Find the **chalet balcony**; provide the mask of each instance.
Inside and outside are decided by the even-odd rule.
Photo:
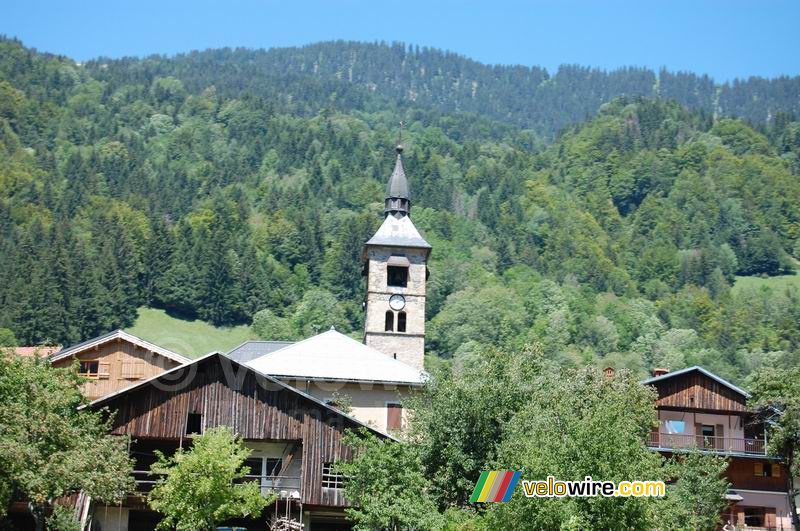
[[[250,481],[260,483],[262,495],[266,496],[273,492],[281,498],[299,499],[301,490],[301,478],[297,476],[257,475],[246,475],[243,479],[238,481],[238,483]],[[135,470],[133,473],[136,486],[136,492],[140,495],[145,495],[151,491],[159,478],[160,476],[149,471]]]
[[[731,454],[761,456],[766,456],[766,443],[765,439],[721,437],[669,433],[663,432],[650,432],[647,442],[647,446],[659,450],[688,450],[696,447],[702,451],[723,454]]]

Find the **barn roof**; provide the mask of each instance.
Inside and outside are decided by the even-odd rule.
[[[117,340],[123,340],[138,346],[141,348],[182,364],[189,362],[189,358],[154,344],[122,330],[119,329],[114,331],[88,340],[61,350],[51,355],[49,359],[51,363],[62,359],[68,357],[76,355],[85,350],[91,349],[109,342]]]
[[[17,356],[24,357],[32,357],[37,355],[41,357],[47,357],[58,351],[63,347],[60,346],[31,346],[13,347],[12,349]]]
[[[653,384],[683,375],[696,371],[741,395],[747,399],[751,396],[748,392],[736,386],[724,379],[699,366],[693,366],[687,368],[671,372],[644,380],[640,383],[647,384]]]
[[[212,352],[206,355],[181,365],[117,391],[94,400],[78,409],[100,407],[113,399],[126,395],[151,384],[160,379],[166,379],[169,385],[174,385],[175,380],[170,377],[178,371],[189,369],[194,365],[206,362],[215,357],[222,361],[234,364],[238,368],[252,373],[289,392],[297,395],[319,407],[341,417],[346,419],[383,437],[396,440],[396,438],[375,428],[308,394],[296,388],[284,383],[270,375],[262,373],[249,366],[236,361],[219,352]]]

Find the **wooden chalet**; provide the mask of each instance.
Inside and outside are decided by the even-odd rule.
[[[280,500],[258,520],[231,523],[251,530],[270,529],[270,523],[280,519],[296,526],[302,523],[305,530],[337,530],[350,528],[344,517],[344,509],[348,504],[343,495],[343,478],[332,470],[333,463],[351,458],[351,449],[342,442],[345,431],[366,428],[381,437],[389,437],[317,399],[277,380],[218,353],[214,353],[92,402],[87,407],[114,411],[113,434],[131,436],[131,454],[135,458],[138,493],[116,507],[94,506],[90,512],[93,516],[92,530],[154,529],[160,516],[147,508],[145,496],[155,480],[149,472],[156,449],[168,454],[191,443],[191,435],[216,426],[230,426],[254,452],[248,462],[251,472],[247,479],[259,482],[264,493],[275,491]]]
[[[748,393],[701,367],[696,366],[673,372],[656,368],[653,377],[643,382],[654,387],[658,394],[657,405],[660,426],[649,435],[648,446],[665,454],[674,454],[696,447],[702,451],[724,456],[729,459],[727,475],[732,487],[727,496],[730,504],[723,519],[730,527],[737,526],[749,529],[793,529],[788,495],[791,480],[780,460],[766,455],[766,432],[762,423],[758,422],[747,408]]]
[[[139,381],[150,378],[190,361],[186,357],[154,344],[121,330],[116,331],[94,338],[51,354],[48,359],[54,367],[66,367],[77,361],[80,374],[88,380],[82,387],[84,395],[91,399],[96,399],[132,385]]]

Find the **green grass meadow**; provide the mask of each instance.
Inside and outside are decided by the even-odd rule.
[[[785,275],[770,277],[742,276],[737,276],[734,284],[732,290],[734,294],[744,289],[751,288],[765,287],[774,290],[782,290],[788,287],[793,286],[800,289],[800,274]]]
[[[126,330],[128,332],[157,345],[192,358],[196,358],[213,351],[225,352],[247,340],[256,338],[249,326],[242,325],[233,327],[216,327],[206,322],[198,320],[185,320],[168,315],[164,310],[148,308],[139,308],[138,317],[134,325]]]

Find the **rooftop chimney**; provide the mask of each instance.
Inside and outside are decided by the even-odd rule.
[[[652,373],[653,377],[657,377],[662,376],[670,372],[671,371],[667,368],[653,368]]]

